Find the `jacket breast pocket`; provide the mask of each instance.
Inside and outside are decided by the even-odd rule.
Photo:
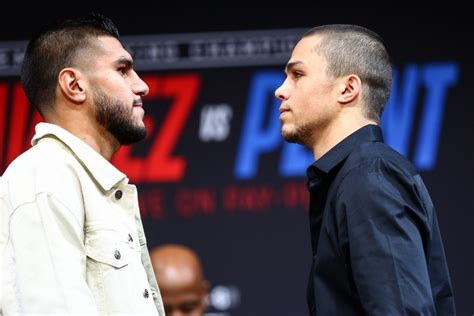
[[[129,264],[129,245],[119,237],[122,236],[116,230],[108,229],[97,229],[95,230],[86,231],[85,244],[85,249],[88,260],[88,265],[94,266],[95,265],[107,265],[117,269],[121,269]],[[91,258],[94,262],[89,262]]]
[[[143,291],[141,286],[137,291],[136,284],[136,274],[133,270],[133,258],[130,247],[126,239],[123,238],[124,234],[114,229],[87,229],[85,238],[86,266],[86,277],[87,283],[101,312],[108,311],[120,312],[127,311],[131,311],[137,306],[133,298],[133,294],[137,297],[144,298],[136,293]]]

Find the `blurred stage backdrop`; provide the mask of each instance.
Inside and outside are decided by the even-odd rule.
[[[293,46],[303,32],[313,26],[328,23],[354,23],[369,27],[385,38],[396,67],[392,96],[383,116],[382,125],[386,142],[411,159],[421,172],[436,205],[455,292],[458,315],[472,315],[474,311],[472,296],[474,281],[473,185],[474,105],[472,101],[473,74],[472,53],[469,41],[473,33],[468,22],[453,12],[382,13],[374,9],[359,9],[353,14],[318,8],[266,9],[191,10],[185,12],[160,10],[132,17],[100,10],[117,22],[125,46],[134,57],[136,69],[150,87],[150,94],[145,98],[146,122],[149,132],[146,140],[133,146],[122,148],[112,162],[138,186],[142,215],[150,247],[169,242],[185,244],[196,250],[203,262],[206,274],[212,285],[210,315],[307,315],[305,289],[311,261],[305,171],[312,160],[312,154],[301,146],[286,143],[281,140],[277,109],[279,105],[273,93],[284,79],[284,67]],[[27,102],[19,83],[18,73],[27,39],[41,25],[66,11],[56,14],[50,13],[33,19],[16,16],[2,18],[0,44],[0,174],[15,157],[28,148],[34,126],[40,119]]]

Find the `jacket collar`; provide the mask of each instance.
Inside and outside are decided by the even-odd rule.
[[[68,131],[54,124],[46,123],[38,123],[35,128],[36,132],[31,142],[34,147],[41,139],[49,138],[53,138],[58,140],[68,147],[76,158],[87,171],[94,180],[101,186],[104,191],[108,191],[120,182],[124,180],[128,182],[126,175],[121,172],[102,156],[79,138]]]

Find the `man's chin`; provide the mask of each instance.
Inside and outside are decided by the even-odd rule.
[[[138,142],[146,138],[147,131],[144,125],[142,127],[138,127],[126,129],[122,129],[113,131],[111,131],[112,133],[122,146],[123,145],[130,145],[134,143]]]
[[[286,142],[299,144],[304,146],[308,148],[312,148],[311,147],[305,138],[301,137],[301,135],[296,133],[285,133],[282,131],[281,135]]]
[[[281,134],[284,140],[291,143],[298,143],[299,138],[298,137],[296,133],[289,132],[282,129]]]

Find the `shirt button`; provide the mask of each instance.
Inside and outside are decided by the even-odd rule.
[[[143,293],[144,298],[148,298],[149,297],[149,293],[147,289],[145,289]]]
[[[133,242],[133,238],[132,238],[131,234],[128,234],[128,240],[129,242]]]
[[[121,257],[121,254],[119,250],[115,250],[114,255],[114,256],[118,261]]]
[[[118,200],[120,200],[123,194],[121,190],[117,190],[115,193],[115,198]]]

